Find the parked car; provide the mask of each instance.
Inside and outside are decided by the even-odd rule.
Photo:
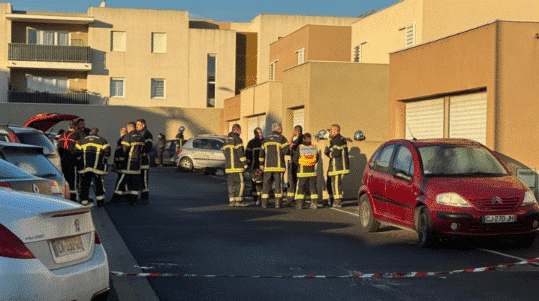
[[[178,150],[178,154],[176,162],[178,170],[187,171],[192,171],[196,169],[212,169],[210,170],[224,169],[225,163],[225,159],[224,154],[221,148],[223,147],[226,137],[213,135],[201,135],[194,138],[191,138],[185,142],[183,146]]]
[[[78,117],[77,115],[59,114],[52,113],[50,114],[41,114],[31,117],[23,126],[5,125],[0,125],[0,141],[15,142],[40,146],[44,148],[44,154],[54,165],[57,169],[61,171],[61,163],[59,154],[55,145],[48,135],[44,133],[59,122],[67,120],[72,120]]]
[[[44,155],[44,148],[37,146],[25,144],[6,142],[0,142],[0,158],[12,164],[30,174],[34,176],[51,180],[56,181],[60,187],[64,198],[69,199],[70,195],[69,185],[63,176],[63,175]]]
[[[165,145],[165,149],[163,153],[163,160],[162,164],[165,165],[175,165],[176,163],[177,152],[176,151],[176,140],[166,140]],[[150,153],[150,162],[151,166],[156,164],[157,154],[157,150],[154,143],[154,145]]]
[[[449,237],[470,236],[509,237],[522,246],[528,246],[532,244],[538,232],[539,222],[539,207],[533,192],[517,178],[511,175],[502,161],[488,148],[474,141],[462,139],[437,139],[433,140],[392,140],[381,145],[368,162],[363,175],[363,184],[359,192],[359,212],[361,228],[365,231],[372,232],[378,229],[380,221],[418,231],[419,245],[426,247],[436,244],[440,239]]]
[[[2,300],[88,300],[105,299],[109,291],[109,272],[107,255],[96,232],[91,214],[91,209],[70,201],[44,195],[0,189],[0,235],[2,242],[0,249],[0,294]]]
[[[4,160],[0,160],[0,187],[7,188],[19,191],[31,192],[36,193],[61,197],[64,197],[64,192],[62,187],[60,187],[59,183],[54,180],[45,179],[34,176],[26,172],[12,164]]]

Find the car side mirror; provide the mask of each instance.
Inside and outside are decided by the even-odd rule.
[[[397,170],[394,174],[394,176],[395,178],[411,182],[412,180],[412,176],[409,175],[403,172],[404,171]]]
[[[354,140],[358,141],[362,141],[366,139],[366,138],[363,132],[359,130],[354,133]]]

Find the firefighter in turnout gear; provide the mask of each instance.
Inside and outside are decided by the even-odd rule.
[[[292,158],[299,145],[303,144],[303,129],[301,125],[296,125],[294,128],[294,132],[289,143],[290,147],[289,148],[289,153],[291,159],[288,163],[288,177],[287,198],[287,202],[282,206],[287,206],[293,204],[296,190],[296,185],[298,181],[297,175],[298,169],[298,165]]]
[[[335,124],[330,127],[330,145],[326,148],[324,152],[330,159],[328,166],[328,180],[331,184],[331,191],[334,200],[333,207],[339,208],[343,206],[341,203],[343,198],[342,181],[344,175],[349,173],[349,157],[347,143],[347,139],[340,135],[340,125]]]
[[[126,162],[127,154],[123,153],[122,144],[123,137],[128,133],[126,127],[120,128],[120,137],[117,141],[117,145],[116,149],[114,153],[114,170],[117,174],[117,178],[116,182],[115,187],[118,187],[119,182],[122,177],[123,172],[127,167]],[[121,194],[115,191],[110,202],[113,203],[121,202]]]
[[[243,141],[239,136],[241,133],[241,128],[239,124],[234,124],[231,131],[225,141],[225,145],[222,147],[225,157],[225,172],[227,175],[228,188],[229,202],[229,206],[247,206],[247,204],[243,202],[244,182],[243,172],[248,168],[247,161],[244,152]]]
[[[251,179],[251,193],[254,199],[257,206],[260,205],[260,200],[262,188],[262,181],[263,173],[260,167],[259,154],[261,149],[263,138],[262,129],[258,127],[254,130],[255,137],[248,142],[245,153],[249,170],[249,175]]]
[[[297,187],[295,195],[296,207],[298,209],[303,209],[305,197],[305,192],[309,191],[311,199],[311,209],[317,209],[318,202],[317,183],[317,177],[316,164],[319,160],[318,149],[311,144],[311,135],[307,132],[303,137],[303,142],[298,147],[294,154],[292,159],[298,167],[297,172],[297,179],[298,177]]]
[[[94,180],[97,206],[100,207],[104,206],[105,192],[103,180],[107,172],[107,160],[111,153],[110,145],[108,143],[104,138],[98,136],[98,128],[94,128],[90,130],[89,135],[79,141],[76,145],[77,151],[82,154],[82,170],[78,171],[81,176],[81,181],[80,196],[82,205],[88,205],[89,201],[89,191],[92,179]]]
[[[76,151],[76,145],[78,141],[82,138],[77,130],[77,125],[75,121],[71,121],[67,132],[64,131],[61,136],[58,140],[58,149],[61,159],[62,171],[67,182],[68,182],[70,191],[70,198],[73,202],[77,200],[78,190],[78,185],[77,173],[78,161],[75,153]]]
[[[152,149],[153,145],[153,135],[148,131],[145,119],[139,119],[136,123],[136,128],[139,133],[144,139],[145,144],[142,150],[141,165],[141,180],[143,185],[141,188],[141,203],[145,204],[149,204],[149,187],[148,183],[150,164],[150,153]]]
[[[135,205],[138,198],[139,187],[143,187],[140,182],[142,149],[145,145],[144,139],[135,129],[136,126],[134,122],[130,122],[126,127],[128,132],[123,138],[121,143],[122,147],[122,151],[125,156],[125,168],[122,173],[120,180],[118,182],[114,193],[119,196],[124,195],[127,199],[130,205]]]
[[[264,171],[262,192],[261,199],[261,204],[262,208],[267,208],[270,190],[275,182],[275,208],[280,208],[282,199],[282,188],[283,176],[286,168],[284,157],[287,152],[288,152],[289,146],[287,139],[282,134],[282,126],[278,123],[274,123],[272,127],[272,134],[263,140],[259,156],[261,167]]]

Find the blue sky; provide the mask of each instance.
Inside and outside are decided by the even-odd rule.
[[[231,0],[227,1],[219,0],[178,1],[172,0],[156,0],[152,1],[132,0],[108,0],[106,5],[112,7],[183,10],[188,10],[193,17],[214,19],[216,21],[247,22],[253,19],[257,14],[286,14],[354,17],[369,11],[382,9],[400,0],[367,0],[363,1],[337,0],[315,0],[298,2],[280,1],[257,1]],[[73,12],[86,13],[89,6],[99,6],[102,0],[12,0],[11,4],[15,10],[42,11],[67,12]]]

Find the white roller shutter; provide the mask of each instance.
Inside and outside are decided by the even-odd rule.
[[[406,139],[410,139],[415,138],[419,139],[438,138],[444,138],[444,99],[442,98],[436,99],[416,102],[408,103],[406,105]]]
[[[466,95],[456,96],[450,98],[449,113],[449,138],[464,138],[474,140],[483,144],[486,144],[486,130],[487,108],[487,97],[486,92]]]
[[[293,115],[293,126],[300,125],[305,131],[304,122],[304,108],[300,108],[302,109],[296,109],[292,111]]]
[[[260,127],[264,136],[266,135],[266,130],[265,132],[266,126],[266,115],[258,115],[260,116],[256,116],[248,118],[248,141],[254,138],[254,130],[256,127]]]
[[[261,115],[259,116],[258,117],[258,125],[262,130],[263,135],[265,138],[267,134],[266,131],[266,115]]]

